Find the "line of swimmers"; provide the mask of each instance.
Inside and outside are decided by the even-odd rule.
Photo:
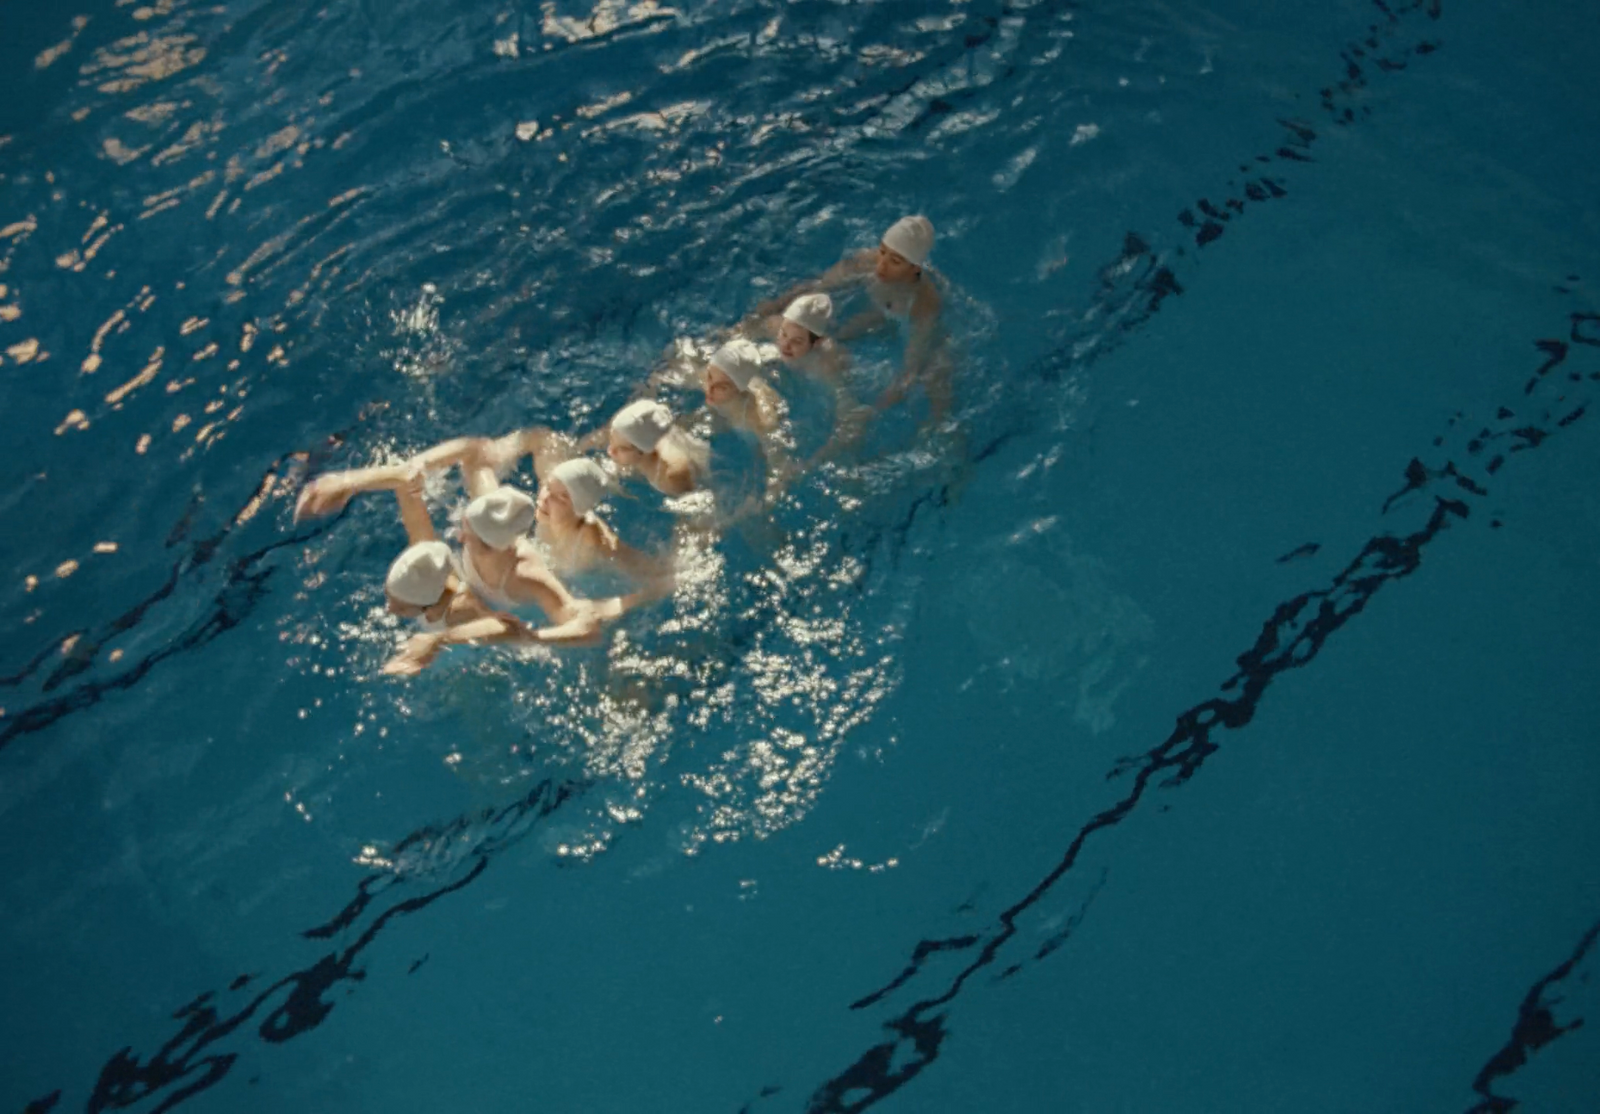
[[[580,440],[539,427],[494,438],[466,437],[443,442],[401,463],[323,474],[302,488],[295,510],[296,521],[336,513],[357,493],[388,490],[395,496],[409,545],[392,563],[384,580],[387,610],[419,628],[382,668],[388,675],[415,675],[449,645],[503,643],[592,644],[608,622],[671,593],[675,574],[670,560],[632,548],[595,513],[613,481],[604,468],[583,453],[603,446],[618,473],[639,477],[665,497],[705,493],[710,484],[708,447],[654,397],[641,397],[624,406],[607,424]],[[876,248],[853,253],[821,275],[757,306],[702,366],[688,343],[644,387],[685,386],[697,369],[706,407],[716,421],[756,442],[768,476],[762,497],[715,509],[719,528],[767,505],[792,477],[858,442],[873,410],[859,404],[848,389],[846,341],[897,330],[907,342],[901,368],[875,404],[878,411],[896,405],[918,388],[928,401],[928,425],[945,421],[951,402],[951,361],[939,323],[942,297],[928,261],[935,233],[926,216],[907,216],[891,225]],[[784,400],[767,381],[761,351],[752,337],[774,341],[785,372],[828,387],[835,395],[834,435],[802,465],[794,460],[783,430]],[[470,501],[461,516],[458,551],[439,538],[424,499],[425,476],[457,468]],[[565,581],[596,568],[619,573],[634,590],[597,599],[576,596]],[[864,293],[867,305],[836,328],[832,293]],[[500,480],[530,456],[538,483],[536,496]],[[529,623],[517,613],[535,614],[543,622]]]

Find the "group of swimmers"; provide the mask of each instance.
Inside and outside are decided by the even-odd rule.
[[[596,512],[615,483],[636,476],[663,496],[686,503],[699,496],[701,528],[719,528],[766,507],[793,477],[860,442],[871,416],[920,391],[928,402],[927,428],[944,423],[951,405],[951,360],[939,322],[942,298],[928,262],[935,231],[925,216],[907,216],[889,227],[877,247],[852,254],[818,277],[756,307],[704,361],[688,341],[645,383],[646,392],[698,382],[712,423],[752,444],[763,478],[755,490],[730,495],[719,487],[708,443],[655,397],[636,398],[599,429],[580,439],[537,426],[495,438],[467,437],[444,442],[401,463],[323,474],[303,487],[296,506],[296,520],[336,513],[358,492],[393,491],[409,544],[390,566],[385,581],[386,608],[420,628],[382,668],[386,674],[415,675],[449,645],[499,643],[589,644],[598,639],[603,627],[629,611],[672,593],[675,577],[672,560],[628,546]],[[850,384],[847,342],[893,329],[905,334],[905,355],[893,380],[870,408],[857,402]],[[784,421],[787,405],[783,383],[794,393],[817,387],[833,395],[833,436],[802,462]],[[440,539],[423,496],[426,476],[458,468],[469,502],[459,519],[459,550]],[[574,595],[568,581],[598,568],[620,576],[631,591],[597,598]],[[525,456],[533,458],[537,495],[501,481]],[[836,325],[832,294],[864,294],[861,312]],[[586,454],[603,444],[617,477]],[[775,341],[778,360],[769,360],[758,340]]]

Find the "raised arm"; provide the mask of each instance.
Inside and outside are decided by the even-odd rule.
[[[579,455],[577,443],[571,435],[557,433],[547,427],[528,427],[501,441],[509,443],[514,439],[515,456],[527,454],[531,457],[536,477],[542,484],[550,471],[565,461]]]
[[[462,437],[443,442],[411,458],[407,465],[418,474],[460,466],[463,485],[472,499],[488,493],[500,486],[495,466],[495,458],[510,450],[509,438],[517,438],[517,433],[504,438]]]
[[[393,488],[401,520],[407,534],[409,546],[424,542],[437,540],[437,534],[432,520],[423,498],[423,479],[421,473],[413,473],[403,482]]]

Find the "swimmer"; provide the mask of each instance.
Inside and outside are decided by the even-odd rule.
[[[612,419],[608,429],[608,457],[624,472],[638,472],[656,490],[668,496],[682,496],[702,487],[709,465],[709,451],[706,445],[677,426],[671,411],[659,402],[643,398],[626,406]]]
[[[783,416],[783,403],[761,375],[761,355],[759,349],[748,340],[739,338],[720,346],[709,359],[702,374],[702,383],[706,405],[734,428],[758,437],[765,442],[778,432]]]
[[[606,523],[593,512],[603,499],[608,479],[602,468],[587,458],[576,457],[559,464],[542,477],[535,503],[535,540],[545,545],[552,567],[563,572],[581,572],[602,565],[614,567],[657,596],[670,593],[673,580],[671,566],[623,543]]]
[[[755,327],[776,343],[785,367],[835,386],[839,386],[850,363],[848,353],[833,339],[834,311],[832,299],[824,292],[799,295],[787,304],[780,315],[755,316]]]
[[[364,491],[391,490],[395,495],[409,545],[392,563],[385,578],[386,608],[399,618],[415,620],[421,629],[381,670],[390,675],[414,675],[431,662],[442,648],[455,644],[545,640],[542,635],[513,616],[492,611],[463,582],[453,552],[437,536],[422,496],[422,475],[403,464],[325,474],[305,485],[297,499],[295,521],[324,516],[341,510],[353,496]]]
[[[735,432],[751,440],[760,456],[759,466],[766,474],[766,499],[770,503],[799,470],[788,450],[787,430],[783,427],[786,409],[782,400],[760,374],[762,367],[761,352],[755,344],[745,338],[736,338],[718,348],[709,359],[701,377],[706,407]]]
[[[940,423],[950,408],[952,363],[939,321],[943,301],[931,271],[926,265],[935,240],[934,226],[924,215],[902,217],[884,233],[877,248],[860,251],[841,261],[817,279],[801,284],[781,300],[765,302],[758,312],[771,313],[800,294],[863,288],[872,305],[845,323],[835,334],[836,341],[845,342],[893,328],[908,334],[902,371],[877,402],[880,410],[901,402],[914,384],[922,384],[930,402],[930,423]]]
[[[864,436],[872,411],[858,402],[846,385],[845,374],[850,364],[849,354],[833,339],[834,309],[832,299],[825,293],[812,293],[799,295],[785,307],[782,315],[759,318],[759,323],[776,342],[784,367],[832,388],[834,397],[833,433],[829,440],[811,456],[806,465],[809,469],[836,456],[858,443]]]

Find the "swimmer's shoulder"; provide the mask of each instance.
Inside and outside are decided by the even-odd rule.
[[[585,554],[591,556],[599,555],[608,557],[614,555],[618,547],[618,536],[603,522],[595,518],[588,518],[579,526],[580,548]]]
[[[484,603],[470,587],[462,584],[453,594],[446,608],[443,618],[446,628],[473,621],[491,612],[490,608]]]
[[[671,459],[663,459],[663,466],[660,470],[656,486],[664,495],[675,496],[687,494],[695,489],[695,469],[691,460],[686,456],[675,456]]]

